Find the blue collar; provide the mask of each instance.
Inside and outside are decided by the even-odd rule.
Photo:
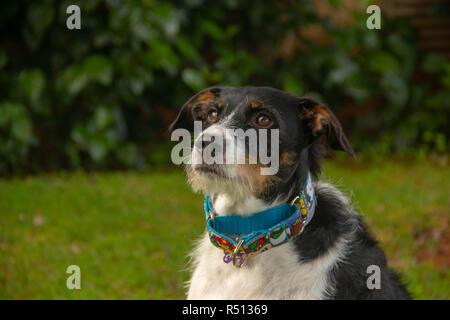
[[[224,262],[228,263],[232,261],[235,266],[240,266],[247,257],[264,251],[272,247],[277,246],[292,240],[295,237],[303,232],[304,228],[311,220],[314,214],[316,204],[316,200],[309,172],[306,181],[299,193],[290,204],[284,204],[259,212],[255,213],[250,216],[231,215],[223,216],[217,216],[214,211],[209,196],[205,196],[205,212],[207,223],[207,228],[210,239],[213,245],[224,251]]]

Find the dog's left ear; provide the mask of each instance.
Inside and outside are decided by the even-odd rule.
[[[346,137],[340,124],[336,117],[329,108],[309,97],[301,97],[299,105],[300,117],[311,143],[323,137],[325,137],[329,146],[335,150],[344,151],[352,157],[355,158],[355,154],[349,142]]]

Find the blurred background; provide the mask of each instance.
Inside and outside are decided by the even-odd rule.
[[[0,298],[101,298],[184,299],[183,282],[189,278],[185,266],[192,241],[204,231],[201,196],[193,194],[186,185],[182,170],[171,165],[167,128],[185,101],[199,90],[212,85],[259,85],[275,87],[295,94],[312,96],[329,105],[341,122],[358,156],[357,163],[338,154],[326,165],[323,178],[337,184],[351,197],[374,231],[393,266],[404,274],[414,297],[425,299],[450,299],[449,168],[448,164],[450,99],[450,0],[410,0],[374,1],[358,0],[252,1],[156,0],[138,1],[96,0],[84,1],[23,0],[0,2],[0,202]],[[82,289],[70,291],[65,286],[66,266],[78,263],[82,272]],[[382,9],[381,30],[368,30],[366,7],[378,3]],[[81,30],[68,30],[66,7],[75,3],[81,8]]]

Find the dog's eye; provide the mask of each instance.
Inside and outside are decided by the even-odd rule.
[[[212,122],[213,122],[217,121],[218,115],[218,111],[215,109],[211,109],[210,111],[209,109],[208,116],[208,120]]]
[[[264,114],[260,114],[256,119],[256,124],[261,127],[266,127],[270,126],[273,122],[267,115]]]

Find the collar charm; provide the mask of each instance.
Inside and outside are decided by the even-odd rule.
[[[216,215],[212,206],[209,195],[205,197],[205,210],[207,229],[211,243],[218,248],[224,251],[224,255],[223,259],[225,263],[233,262],[234,266],[239,267],[243,264],[246,258],[252,256],[288,242],[303,232],[304,228],[311,220],[315,210],[316,200],[310,174],[309,172],[306,181],[299,193],[290,204],[285,204],[245,217],[237,215],[221,216]]]

